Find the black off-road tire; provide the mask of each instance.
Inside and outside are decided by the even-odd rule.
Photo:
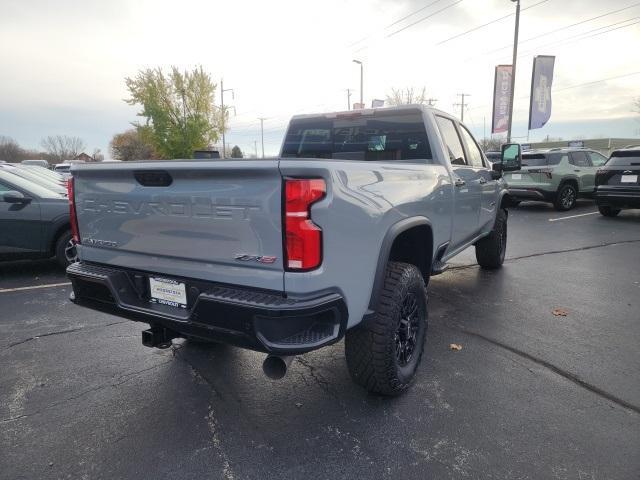
[[[489,269],[496,269],[501,267],[504,262],[507,244],[507,221],[508,215],[505,209],[500,209],[497,214],[494,227],[489,235],[476,242],[475,247],[476,258],[478,263],[482,268]]]
[[[72,243],[72,235],[70,230],[67,230],[60,235],[56,241],[55,248],[55,258],[57,262],[61,267],[66,268],[71,263],[77,261],[75,249],[75,246],[71,247]]]
[[[565,183],[560,186],[558,191],[554,202],[554,206],[556,210],[561,211],[566,211],[570,210],[575,207],[576,202],[578,193],[576,187],[571,183]]]
[[[614,217],[616,216],[620,213],[621,209],[616,209],[609,206],[599,206],[598,209],[600,213],[604,216],[609,217]]]
[[[346,333],[345,350],[348,368],[353,381],[373,393],[393,396],[401,394],[411,385],[423,354],[427,328],[427,293],[424,280],[417,267],[408,263],[389,262],[386,269],[384,283],[378,298],[374,316]],[[402,338],[408,338],[404,334],[410,330],[415,333],[411,337],[416,339],[410,342],[413,346],[411,356],[406,355],[407,350],[398,345],[402,342],[399,331],[404,333]],[[407,303],[414,304],[415,299],[416,313],[408,323],[404,317]],[[414,325],[415,330],[405,326]]]

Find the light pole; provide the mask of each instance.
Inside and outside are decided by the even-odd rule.
[[[515,94],[514,96],[516,73],[517,52],[519,28],[520,6],[520,0],[510,0],[516,4],[515,28],[513,50],[512,68],[511,87],[511,97],[509,105],[508,130],[507,139],[507,143],[510,143],[512,130],[512,122]]]
[[[224,104],[224,91],[231,91],[232,95],[232,99],[234,99],[234,93],[233,89],[224,89],[223,84],[222,78],[220,82],[221,94],[221,100],[222,122],[222,139],[223,147],[222,158],[226,158],[226,153],[225,130],[225,126],[226,114]]]
[[[360,102],[361,108],[364,108],[363,95],[363,65],[362,61],[357,60],[353,58],[353,62],[359,64],[360,66]]]
[[[259,119],[261,123],[261,136],[262,154],[262,158],[264,158],[264,131],[263,124],[266,117],[259,117]]]

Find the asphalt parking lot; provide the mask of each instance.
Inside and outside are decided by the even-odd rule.
[[[617,219],[599,216],[592,202],[582,201],[574,211],[559,214],[546,204],[526,203],[510,212],[507,260],[500,272],[480,271],[470,250],[461,254],[446,273],[430,280],[429,331],[423,361],[415,384],[407,394],[395,400],[369,395],[354,385],[347,374],[342,343],[296,358],[286,379],[272,383],[260,371],[263,355],[219,345],[203,346],[179,340],[169,350],[152,350],[141,346],[140,333],[144,325],[82,309],[67,302],[71,286],[51,262],[0,263],[0,478],[194,478],[253,479],[372,478],[637,479],[640,466],[640,211],[624,211]],[[451,342],[463,345],[460,351],[449,350]],[[555,309],[563,309],[566,316],[553,315]]]

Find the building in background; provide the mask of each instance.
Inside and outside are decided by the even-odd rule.
[[[586,148],[598,151],[608,157],[612,151],[621,148],[632,145],[640,145],[640,138],[603,138],[599,139],[572,140],[570,141],[565,140],[557,141],[522,143],[524,149],[543,149],[569,147],[580,148]]]

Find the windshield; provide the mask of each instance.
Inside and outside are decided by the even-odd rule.
[[[431,163],[432,156],[427,135],[420,111],[409,111],[405,113],[379,114],[372,116],[358,116],[347,118],[328,118],[322,117],[292,120],[283,145],[283,157],[302,157],[375,161],[410,161],[421,160]]]

